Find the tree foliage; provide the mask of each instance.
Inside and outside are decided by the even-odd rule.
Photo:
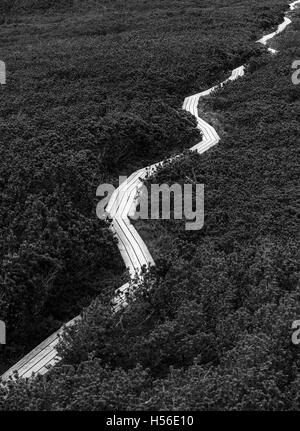
[[[64,361],[45,376],[26,381],[9,382],[1,388],[0,405],[1,410],[157,410],[252,410],[299,409],[299,348],[291,343],[291,322],[299,317],[299,251],[297,247],[298,199],[296,186],[298,181],[299,89],[290,83],[290,66],[296,53],[297,30],[290,30],[282,40],[285,52],[271,59],[254,42],[261,33],[281,21],[287,2],[277,1],[253,2],[176,0],[144,2],[116,0],[92,15],[74,1],[71,13],[63,16],[64,28],[53,23],[59,17],[48,7],[38,19],[49,26],[42,29],[33,23],[21,41],[16,35],[9,52],[7,45],[14,33],[10,27],[2,27],[4,49],[11,65],[11,83],[3,93],[0,128],[1,162],[1,312],[10,325],[14,342],[10,357],[72,312],[92,297],[99,295],[84,311],[80,322],[65,332],[59,349]],[[150,182],[168,183],[193,181],[205,184],[205,227],[199,232],[185,232],[183,221],[147,222],[135,224],[143,236],[146,232],[157,267],[146,272],[145,280],[126,310],[112,314],[107,292],[100,278],[112,279],[112,273],[122,269],[113,239],[105,233],[108,227],[96,220],[94,193],[99,182],[115,181],[116,176],[193,145],[197,138],[194,119],[179,109],[184,96],[207,88],[222,79],[228,70],[245,62],[249,65],[245,79],[227,85],[202,104],[216,127],[223,124],[221,144],[201,156],[187,152],[170,164],[166,162]],[[27,23],[26,7],[19,18]]]

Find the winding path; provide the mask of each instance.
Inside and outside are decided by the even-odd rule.
[[[154,261],[146,245],[134,227],[130,222],[130,216],[134,214],[138,201],[138,192],[143,184],[141,180],[145,178],[149,173],[153,173],[160,163],[157,163],[141,169],[135,172],[115,190],[107,206],[106,210],[112,219],[111,229],[118,239],[118,246],[126,267],[127,267],[132,278],[145,265],[154,264]],[[49,337],[2,375],[2,379],[7,380],[16,370],[21,378],[31,377],[32,373],[39,374],[45,374],[49,368],[60,360],[56,348],[59,341],[59,335],[63,332],[64,328],[73,325],[81,316],[77,316]],[[190,149],[201,154],[208,150],[219,142],[220,138],[215,129],[210,125],[198,116],[198,102],[200,98],[208,95],[218,87],[218,85],[198,94],[185,98],[182,109],[191,113],[197,119],[197,127],[202,133],[203,137],[201,141]],[[287,16],[289,12],[295,10],[300,1],[298,0],[291,3],[282,23],[278,27],[276,31],[261,38],[256,42],[266,45],[268,41],[281,32],[293,21]],[[126,304],[125,294],[130,287],[129,283],[126,283],[116,291],[116,295],[114,301],[114,311],[122,305]],[[232,71],[231,76],[226,80],[220,84],[222,86],[229,81],[233,81],[244,75],[245,66],[240,66]],[[277,51],[269,47],[268,50],[275,55]]]

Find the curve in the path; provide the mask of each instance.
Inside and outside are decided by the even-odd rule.
[[[115,190],[107,206],[106,210],[112,220],[110,228],[118,239],[118,246],[126,267],[132,277],[139,273],[143,266],[154,265],[154,261],[146,245],[130,221],[130,215],[134,214],[138,201],[139,191],[143,184],[142,180],[149,174],[153,173],[160,163],[157,163],[150,166],[140,169],[134,173]],[[2,380],[7,380],[17,370],[19,377],[30,377],[34,374],[44,374],[48,371],[49,367],[55,365],[60,359],[56,350],[56,346],[59,341],[59,336],[63,331],[66,326],[70,326],[80,319],[79,315],[49,337],[2,375]],[[208,150],[219,142],[220,138],[215,129],[205,121],[198,116],[198,103],[200,98],[208,95],[217,88],[244,75],[245,66],[240,66],[232,71],[231,76],[220,84],[200,93],[185,98],[182,108],[196,117],[197,127],[202,133],[202,140],[190,149],[201,154]],[[291,19],[286,15],[291,11],[295,10],[300,1],[298,0],[291,3],[282,23],[278,27],[276,31],[262,37],[256,42],[266,45],[268,41],[280,33],[291,23]],[[113,310],[118,309],[126,303],[126,293],[130,289],[130,284],[126,283],[116,291]],[[267,49],[274,54],[278,51],[271,48]]]

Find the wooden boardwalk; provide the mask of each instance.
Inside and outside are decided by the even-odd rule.
[[[135,172],[115,190],[111,197],[106,209],[112,220],[111,229],[118,239],[118,245],[122,258],[132,277],[145,265],[154,265],[154,261],[146,245],[130,221],[129,215],[133,214],[138,203],[137,197],[143,185],[142,180],[150,173],[154,173],[159,163],[141,169]],[[65,327],[73,324],[81,317],[77,316],[45,340],[2,375],[2,379],[5,380],[12,376],[14,371],[17,371],[20,377],[30,377],[34,374],[44,374],[48,371],[49,367],[55,365],[60,359],[56,350],[56,346],[59,341],[59,336],[63,331]],[[198,110],[198,103],[200,98],[207,96],[217,88],[244,75],[245,69],[244,65],[232,70],[230,77],[219,85],[197,94],[185,98],[182,108],[192,114],[196,119],[197,123],[197,127],[202,133],[202,140],[190,149],[201,154],[208,150],[219,142],[220,138],[215,129],[205,121],[199,117]],[[116,291],[116,295],[113,301],[114,305],[111,312],[126,304],[126,293],[130,288],[130,284],[126,283]],[[276,31],[268,35],[266,35],[256,42],[266,45],[268,41],[281,32],[291,23],[291,19],[285,15],[284,22],[279,25]],[[286,15],[300,4],[300,0],[297,0],[290,4],[290,8]],[[272,54],[277,53],[273,48],[267,48]]]

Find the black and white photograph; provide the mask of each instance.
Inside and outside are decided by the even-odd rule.
[[[23,412],[97,412],[102,422],[101,429],[201,429],[201,414],[212,412],[300,412],[300,0],[0,0],[0,415]]]

